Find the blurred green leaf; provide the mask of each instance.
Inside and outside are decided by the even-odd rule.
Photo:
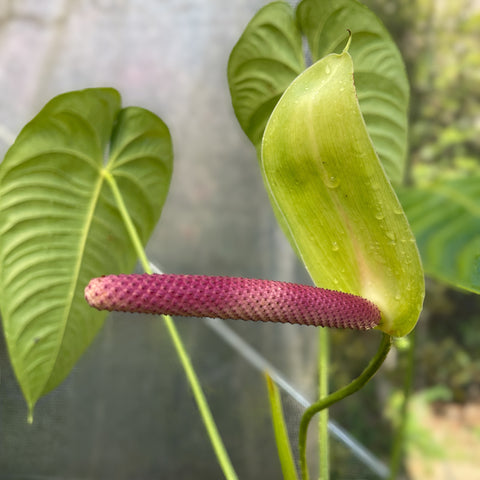
[[[228,78],[233,107],[240,125],[251,141],[258,150],[266,124],[275,105],[287,87],[305,67],[302,46],[302,38],[295,21],[293,9],[290,5],[284,2],[279,1],[271,3],[260,9],[247,26],[231,53],[228,65]]]
[[[480,13],[475,13],[467,18],[462,26],[466,33],[474,32],[477,35],[480,28]]]
[[[388,32],[376,15],[365,6],[354,0],[302,0],[297,9],[297,16],[300,27],[307,37],[314,61],[334,52],[338,53],[342,51],[348,36],[347,28],[351,30],[353,37],[349,52],[353,58],[356,89],[360,106],[370,137],[390,180],[395,184],[402,183],[405,167],[407,146],[409,87],[404,64],[400,53]]]
[[[0,305],[7,345],[13,367],[31,411],[39,397],[56,387],[66,376],[102,325],[106,314],[90,308],[84,299],[83,289],[91,278],[107,273],[131,272],[135,264],[136,256],[104,176],[106,170],[115,178],[142,241],[146,243],[159,217],[167,194],[172,168],[172,148],[168,129],[158,117],[146,110],[134,107],[121,109],[119,93],[112,89],[90,89],[61,95],[51,100],[21,132],[0,166]]]
[[[467,177],[450,180],[441,180],[428,186],[401,189],[398,193],[417,240],[426,274],[452,285],[480,294],[480,174]]]
[[[393,336],[405,336],[415,325],[423,304],[424,288],[423,272],[415,242],[403,211],[374,150],[360,111],[353,81],[353,64],[350,55],[345,52],[340,55],[333,54],[323,58],[299,76],[289,87],[275,108],[266,127],[262,147],[261,163],[265,184],[279,221],[317,286],[353,293],[371,299],[382,311],[381,330]]]

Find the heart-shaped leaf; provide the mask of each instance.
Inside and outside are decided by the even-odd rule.
[[[423,273],[415,241],[403,211],[371,143],[359,106],[353,81],[353,63],[349,54],[345,52],[340,55],[332,54],[319,61],[299,76],[290,86],[277,104],[266,127],[263,139],[261,162],[265,183],[279,220],[317,286],[348,292],[362,296],[374,302],[382,311],[382,321],[379,328],[390,335],[403,336],[414,327],[423,303],[424,289]]]
[[[426,273],[452,285],[480,294],[480,176],[474,175],[466,178],[439,180],[431,185],[412,188],[405,188],[399,191],[401,201],[417,240]]]
[[[119,93],[112,89],[90,89],[61,95],[51,100],[21,132],[0,166],[0,304],[6,340],[13,367],[31,411],[40,396],[54,388],[63,380],[102,325],[105,314],[91,309],[85,301],[83,291],[90,278],[107,273],[131,272],[135,264],[136,256],[105,177],[106,171],[116,180],[141,239],[145,244],[157,222],[168,191],[172,168],[172,150],[169,132],[163,121],[149,111],[135,107],[121,109]]]
[[[409,88],[405,67],[400,53],[388,32],[376,15],[365,6],[355,0],[302,0],[297,9],[297,16],[301,30],[307,37],[314,61],[334,52],[341,53],[348,36],[347,28],[352,32],[352,42],[349,52],[353,58],[356,88],[361,111],[365,120],[370,137],[390,180],[396,184],[402,183],[407,147]]]
[[[228,77],[233,107],[240,125],[254,145],[259,148],[266,123],[275,105],[287,87],[305,67],[302,46],[302,39],[296,23],[292,7],[286,3],[278,1],[271,3],[260,9],[250,22],[231,53],[228,66]]]

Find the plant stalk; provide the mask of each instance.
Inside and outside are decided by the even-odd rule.
[[[411,394],[412,393],[415,364],[415,331],[414,329],[408,337],[409,341],[407,356],[407,369],[405,373],[403,388],[403,401],[400,416],[400,422],[396,430],[392,451],[390,463],[390,473],[389,480],[395,480],[400,472],[403,458],[405,442],[405,436],[408,419],[408,412]]]
[[[306,443],[308,427],[311,420],[315,414],[361,389],[373,376],[378,370],[383,363],[392,345],[392,337],[386,334],[382,334],[382,340],[376,354],[362,373],[355,379],[351,383],[332,393],[326,397],[311,405],[304,413],[301,420],[299,432],[299,449],[301,476],[303,480],[308,480],[309,478],[306,456]]]
[[[328,396],[329,390],[329,377],[330,351],[329,344],[330,340],[329,329],[323,328],[319,330],[318,340],[319,339],[318,365],[319,375],[319,400],[323,400]],[[329,480],[330,475],[329,460],[330,454],[329,435],[328,430],[329,410],[326,408],[319,412],[319,480]]]
[[[216,456],[224,475],[227,480],[238,480],[238,479],[215,423],[214,419],[190,359],[177,330],[172,318],[163,314],[164,321],[190,386],[196,402]],[[153,273],[141,241],[129,214],[120,191],[113,176],[105,169],[103,173],[106,180],[110,186],[123,220],[140,262],[145,272],[151,274]]]

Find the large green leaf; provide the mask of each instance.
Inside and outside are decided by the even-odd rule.
[[[416,237],[425,270],[427,274],[453,285],[480,294],[480,175],[474,175],[470,177],[451,180],[440,180],[429,186],[402,189],[399,193],[402,203]]]
[[[279,220],[317,286],[353,293],[369,299],[379,306],[382,312],[380,329],[391,335],[404,336],[414,327],[422,307],[424,292],[423,272],[414,238],[404,213],[374,150],[360,110],[353,81],[353,64],[349,53],[327,55],[303,73],[288,88],[273,111],[264,133],[261,161],[265,183]]]
[[[252,19],[232,51],[228,62],[228,77],[233,107],[240,125],[254,145],[259,148],[264,129],[272,110],[282,94],[295,77],[304,70],[305,66],[302,48],[302,38],[296,24],[292,7],[286,3],[278,1],[269,4],[262,8]]]
[[[409,86],[403,61],[400,53],[386,29],[376,15],[366,7],[355,0],[302,0],[297,9],[297,17],[302,31],[306,34],[314,61],[334,52],[341,52],[346,42],[348,34],[347,29],[351,30],[353,36],[350,51],[354,63],[355,81],[359,102],[371,139],[390,180],[396,184],[402,182],[407,150],[407,114],[409,99]]]
[[[30,410],[38,398],[58,385],[69,372],[102,325],[105,314],[91,309],[83,298],[84,288],[91,278],[107,273],[131,272],[135,264],[136,256],[105,178],[105,172],[109,172],[117,182],[142,241],[146,243],[158,219],[167,194],[172,168],[172,150],[169,132],[164,123],[151,112],[135,107],[121,109],[119,93],[112,89],[90,89],[61,95],[50,101],[43,109],[21,132],[0,166],[0,304],[6,340],[12,364]]]

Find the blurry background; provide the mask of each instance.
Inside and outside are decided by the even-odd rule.
[[[22,126],[53,96],[66,91],[95,86],[113,86],[121,92],[124,105],[138,105],[154,111],[169,125],[173,139],[175,159],[171,189],[162,218],[147,248],[148,257],[165,272],[236,275],[304,282],[309,280],[277,228],[262,183],[255,152],[238,125],[232,111],[226,77],[227,56],[252,15],[267,1],[249,0],[0,0],[0,148],[2,157]],[[182,372],[160,319],[117,314],[110,316],[97,339],[62,386],[38,402],[33,425],[26,424],[27,410],[8,361],[2,337],[0,348],[0,479],[214,479],[222,477]],[[384,20],[405,56],[412,84],[410,182],[453,170],[477,168],[480,148],[480,16],[478,2],[463,0],[456,2],[426,0],[364,1]],[[457,478],[472,478],[480,446],[480,303],[476,296],[456,292],[429,280],[425,315],[418,329],[413,420],[407,428],[408,470],[412,478]],[[272,431],[263,375],[235,350],[202,320],[181,318],[176,322],[186,343],[239,478],[277,479],[281,477]],[[365,390],[332,409],[332,418],[348,431],[347,444],[333,430],[332,479],[381,478],[390,455],[393,426],[399,415],[398,391],[401,387],[405,357],[401,352],[390,357],[389,362]],[[316,390],[316,337],[309,328],[224,322],[284,375],[297,392],[312,401]],[[339,332],[332,334],[332,388],[342,386],[359,373],[375,350],[380,335]],[[285,394],[283,398],[293,438],[303,409],[295,398]],[[312,428],[310,464],[315,465],[315,436]],[[358,439],[367,452],[350,443],[350,437]],[[453,453],[445,438],[459,446]]]

